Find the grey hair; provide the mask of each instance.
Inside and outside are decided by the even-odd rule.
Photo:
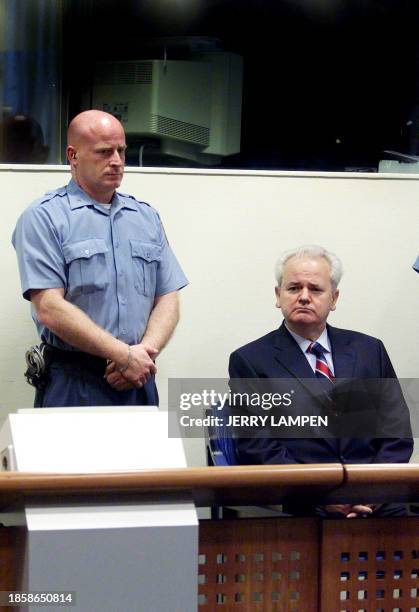
[[[305,257],[309,257],[313,258],[318,257],[323,257],[329,264],[331,268],[330,278],[333,290],[336,290],[342,277],[343,269],[341,260],[333,253],[318,245],[303,245],[294,249],[283,252],[279,258],[275,266],[275,277],[279,286],[282,284],[283,269],[286,262],[293,257],[297,257],[301,258]]]

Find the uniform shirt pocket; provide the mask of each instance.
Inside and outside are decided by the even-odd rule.
[[[67,293],[71,296],[78,296],[83,294],[87,294],[104,289],[109,282],[106,269],[106,254],[108,250],[104,239],[90,239],[68,244],[63,247],[63,252],[67,268],[67,274],[68,280]]]
[[[161,248],[159,245],[146,243],[136,240],[130,240],[132,258],[134,269],[134,284],[137,291],[141,294],[150,297],[155,295],[157,279],[157,271],[158,265],[161,259]]]

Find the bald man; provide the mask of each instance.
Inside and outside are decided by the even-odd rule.
[[[71,168],[72,179],[67,186],[49,192],[29,206],[19,218],[12,240],[17,253],[23,297],[31,301],[33,317],[42,341],[41,352],[46,363],[45,371],[34,377],[37,388],[34,406],[157,405],[158,397],[154,379],[157,370],[156,359],[170,337],[179,319],[178,292],[188,282],[167,242],[158,213],[146,203],[116,191],[123,178],[126,145],[123,127],[112,115],[91,109],[76,116],[69,125],[67,155]]]

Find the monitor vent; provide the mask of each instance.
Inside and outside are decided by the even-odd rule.
[[[124,85],[147,84],[152,84],[152,62],[117,62],[115,63],[101,63],[97,65],[96,80],[96,85]]]
[[[209,128],[185,122],[159,115],[151,115],[151,131],[157,133],[204,146],[208,146],[209,142],[210,132]]]

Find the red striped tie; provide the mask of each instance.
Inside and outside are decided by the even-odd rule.
[[[307,352],[316,355],[315,373],[318,378],[327,378],[332,382],[334,381],[334,377],[327,363],[325,355],[325,351],[321,345],[316,342],[312,342],[307,349]]]

